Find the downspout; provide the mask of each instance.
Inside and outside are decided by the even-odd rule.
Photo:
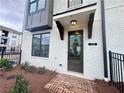
[[[103,48],[103,56],[104,70],[104,77],[107,78],[108,78],[108,69],[107,58],[107,54],[106,41],[106,33],[105,20],[105,7],[104,0],[101,0],[101,12],[102,26],[102,34]]]

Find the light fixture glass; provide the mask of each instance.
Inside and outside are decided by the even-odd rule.
[[[71,23],[72,26],[75,26],[77,24],[77,20],[72,20]]]
[[[79,32],[75,32],[76,35],[79,35]]]

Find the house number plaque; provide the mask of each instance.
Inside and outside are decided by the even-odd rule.
[[[97,46],[99,44],[95,43],[88,43],[89,46]]]

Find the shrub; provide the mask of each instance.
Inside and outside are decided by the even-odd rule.
[[[37,68],[35,66],[31,66],[29,62],[26,61],[25,63],[21,64],[21,69],[22,69],[28,72],[36,72],[40,74],[46,73],[45,72],[45,67],[41,67]]]
[[[21,69],[25,69],[24,70],[28,69],[28,68],[30,65],[30,63],[26,61],[24,61],[26,62],[21,64]]]
[[[27,69],[24,69],[28,72],[35,72],[37,68],[34,66],[31,66],[27,67]]]
[[[0,59],[0,68],[5,68],[3,69],[10,70],[12,68],[12,64],[6,59]]]
[[[16,77],[16,81],[15,84],[11,89],[9,93],[29,93],[28,90],[27,85],[28,87],[28,82],[24,80],[22,76],[21,75],[17,75]]]
[[[45,67],[41,67],[37,68],[37,73],[41,74],[45,73]]]
[[[25,63],[21,64],[21,69],[22,69],[28,72],[35,72],[36,71],[36,67],[32,66],[30,66],[30,63],[26,61]]]

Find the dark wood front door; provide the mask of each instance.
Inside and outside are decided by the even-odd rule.
[[[68,70],[72,71],[79,72],[83,73],[83,31],[72,31],[74,32],[69,32],[68,34],[69,38],[68,36],[68,43],[69,41],[68,46]]]

